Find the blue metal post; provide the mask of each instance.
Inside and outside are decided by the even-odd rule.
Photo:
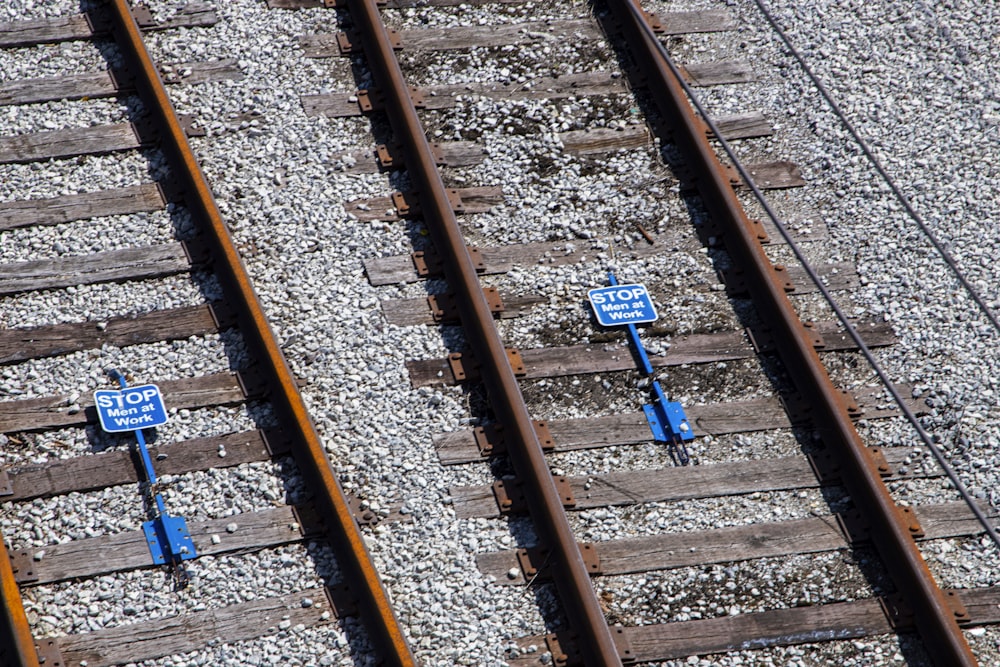
[[[143,528],[154,563],[178,565],[180,561],[195,558],[197,553],[183,517],[172,517],[167,513],[162,495],[156,491],[157,478],[141,428],[134,431],[139,454],[144,467],[146,492],[149,493],[155,506],[151,520],[143,523]],[[117,379],[122,390],[128,388],[125,376],[112,368],[108,374]]]
[[[630,323],[626,325],[630,341],[633,349],[639,357],[641,364],[641,371],[647,376],[653,375],[653,368],[646,352],[641,343],[636,325]],[[608,273],[609,284],[613,286],[619,285],[613,272]]]
[[[665,393],[655,378],[652,382],[653,403],[644,406],[644,412],[655,441],[668,444],[672,455],[680,465],[687,465],[690,459],[684,443],[694,439],[693,432],[688,423],[681,403],[668,401]],[[652,376],[654,371],[647,353],[641,342],[636,325],[630,323],[626,325],[631,346],[640,362],[640,371],[647,377]],[[609,285],[614,286],[619,285],[613,272],[608,272]]]

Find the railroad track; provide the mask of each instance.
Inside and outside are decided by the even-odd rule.
[[[905,485],[939,487],[942,474],[919,449],[879,445],[880,422],[899,421],[900,410],[858,365],[857,345],[822,304],[774,223],[746,221],[746,181],[776,189],[793,216],[791,240],[809,249],[829,290],[852,290],[860,284],[853,265],[822,252],[829,233],[814,210],[801,214],[805,182],[794,164],[760,146],[777,134],[761,112],[746,110],[715,118],[714,135],[743,140],[754,161],[747,176],[695,164],[698,144],[674,128],[689,122],[700,139],[707,129],[659,94],[677,85],[650,35],[682,47],[737,24],[725,9],[662,14],[634,24],[602,5],[528,7],[511,1],[489,16],[479,3],[391,3],[269,0],[272,15],[303,30],[294,60],[317,86],[297,90],[312,142],[300,165],[276,160],[272,193],[219,178],[222,209],[252,216],[264,209],[275,230],[235,229],[238,246],[258,273],[269,246],[310,268],[288,271],[288,300],[318,311],[307,327],[289,317],[281,296],[257,306],[215,205],[189,199],[205,182],[151,185],[0,206],[5,229],[159,210],[169,200],[181,243],[101,253],[58,266],[31,258],[10,267],[10,294],[76,289],[84,272],[96,283],[213,270],[224,289],[200,288],[196,305],[138,316],[80,314],[77,322],[11,333],[4,362],[30,377],[3,385],[35,396],[3,403],[11,485],[4,518],[32,622],[18,613],[13,573],[4,576],[8,615],[22,664],[32,664],[33,646],[60,652],[65,663],[116,664],[188,653],[217,663],[242,664],[307,632],[311,645],[279,649],[305,662],[365,663],[372,650],[392,664],[428,664],[624,664],[732,654],[760,660],[808,654],[819,660],[897,650],[911,663],[971,664],[967,630],[997,623],[994,588],[942,592],[923,565],[914,537],[928,544],[975,541],[983,529],[966,505],[938,491],[903,515],[878,477],[905,498]],[[115,487],[139,504],[123,443],[93,431],[94,414],[78,394],[39,391],[73,366],[36,360],[101,349],[87,381],[103,388],[105,359],[132,363],[134,383],[158,381],[178,422],[216,405],[274,405],[276,430],[226,434],[197,420],[176,430],[187,439],[152,451],[160,475],[187,475],[226,464],[271,490],[273,508],[235,514],[185,501],[205,477],[168,480],[167,508],[184,507],[200,558],[185,562],[196,585],[171,594],[167,580],[141,579],[159,595],[183,601],[137,623],[136,604],[100,609],[89,634],[47,617],[46,597],[74,595],[56,581],[91,580],[91,600],[115,596],[106,572],[125,571],[125,595],[142,597],[128,576],[151,563],[133,510],[131,532],[87,526],[94,538],[58,543],[81,532],[49,527],[39,498]],[[119,127],[20,137],[0,147],[23,162],[170,145],[158,125],[134,120]],[[257,550],[266,555],[228,570],[283,567],[296,560],[315,564],[311,588],[266,587],[249,603],[198,609],[215,576],[202,557]],[[292,450],[306,480],[321,477],[332,498],[315,502],[337,551],[338,576],[315,549],[281,550],[318,533],[248,468]],[[584,300],[587,288],[605,285],[607,271],[650,286],[662,318],[638,332],[652,368],[644,372],[622,330],[597,327]],[[161,381],[126,345],[180,354],[158,342],[220,335],[224,372]],[[9,105],[129,93],[134,84],[117,74],[5,85]],[[681,449],[654,440],[642,408],[654,377],[684,408],[696,439],[683,443],[696,466],[676,466]],[[317,222],[304,241],[282,246],[272,238],[297,204],[282,189],[305,197],[299,170],[338,185],[322,189],[322,206],[344,211],[335,228]],[[730,60],[681,67],[681,76],[695,86],[747,84],[753,67]],[[163,76],[207,81],[241,75],[233,62],[170,65]],[[355,527],[373,514],[349,509],[323,451],[332,453],[339,478],[381,507],[378,527]],[[310,257],[337,264],[347,254],[348,276],[370,283],[353,302]],[[311,406],[324,406],[320,443],[279,349],[310,379],[301,389]],[[884,321],[855,323],[868,346],[892,346],[897,338]],[[351,341],[357,351],[297,342],[318,327]],[[358,605],[344,601],[331,582],[365,580]],[[38,22],[88,38],[94,20]],[[172,175],[193,159],[180,148],[163,148]],[[277,313],[286,336],[279,345],[264,323],[263,311]],[[403,331],[395,347],[379,348],[357,334],[366,327],[375,341]],[[197,5],[174,21],[210,21],[213,10]],[[243,344],[226,337],[234,321],[259,374],[246,370]],[[361,534],[380,565],[389,595],[376,580]],[[135,83],[145,109],[154,109],[148,88]],[[230,119],[235,129],[260,120],[257,114]],[[350,625],[355,606],[361,608],[365,633]],[[283,141],[255,126],[269,150]],[[387,511],[391,498],[406,499],[402,514]],[[909,411],[927,411],[924,399],[907,398]],[[213,156],[211,169],[228,176],[225,160]],[[839,384],[823,379],[822,357]],[[803,329],[795,310],[816,321]],[[62,439],[78,443],[68,459]]]
[[[61,582],[99,579],[163,562],[180,588],[194,578],[211,579],[210,569],[190,565],[195,555],[222,557],[319,539],[332,545],[346,590],[339,603],[340,615],[364,613],[373,646],[392,656],[392,664],[415,664],[356,524],[375,514],[349,502],[340,486],[191,147],[183,124],[171,104],[162,78],[207,81],[240,76],[234,62],[195,63],[157,69],[146,50],[141,30],[213,25],[217,20],[210,6],[189,4],[164,23],[121,0],[94,7],[84,15],[0,25],[3,47],[114,38],[116,67],[104,73],[13,81],[4,87],[6,105],[118,96],[133,117],[127,122],[6,137],[0,149],[4,163],[29,163],[86,156],[144,149],[156,180],[122,188],[11,202],[1,208],[4,231],[116,216],[123,238],[135,232],[127,217],[170,208],[160,219],[180,240],[77,255],[19,262],[2,267],[4,295],[66,290],[113,281],[137,281],[182,274],[201,289],[201,303],[2,331],[3,362],[11,365],[91,350],[200,339],[219,357],[213,365],[178,345],[172,354],[174,365],[193,369],[232,364],[235,368],[159,382],[175,420],[215,409],[221,424],[241,422],[238,411],[254,412],[271,427],[213,434],[171,443],[161,437],[147,454],[141,430],[129,430],[128,415],[147,409],[138,393],[104,392],[111,409],[103,410],[79,392],[53,395],[37,386],[27,391],[37,396],[3,402],[1,422],[5,438],[4,501],[15,508],[15,549],[0,548],[0,572],[3,582],[3,665],[97,665],[139,661],[193,650],[221,641],[252,639],[335,618],[338,612],[322,586],[230,605],[204,605],[169,619],[142,619],[141,594],[120,615],[141,620],[109,628],[113,612],[95,624],[72,622],[73,632],[44,611]],[[162,496],[176,503],[185,475],[270,461],[294,461],[298,472],[282,476],[242,473],[250,484],[239,498],[231,487],[229,506],[260,506],[248,496],[256,483],[259,494],[277,502],[284,484],[305,484],[296,507],[279,502],[258,511],[225,512],[213,518],[170,516]],[[24,544],[29,516],[41,538],[45,519],[59,519],[69,505],[59,503],[70,494],[105,492],[98,511],[135,516],[111,490],[139,480],[146,489],[134,500],[149,516],[143,530],[73,530],[74,520],[64,522],[62,539],[49,545]],[[103,429],[136,434],[141,445],[130,458],[121,438],[109,440],[88,429],[99,413]],[[100,583],[100,600],[120,600],[128,586],[118,581]],[[91,592],[79,592],[76,610],[70,604],[61,612],[86,618]],[[154,378],[135,378],[115,368],[107,372],[125,388],[129,378],[149,389]],[[30,624],[19,589],[33,602]],[[115,356],[122,362],[142,356],[123,352]],[[51,432],[74,442],[75,446],[52,440]],[[106,55],[113,50],[106,42],[95,42]],[[146,464],[137,470],[132,464],[141,456]],[[56,635],[32,629],[40,623]]]
[[[500,582],[537,585],[540,578],[554,581],[567,627],[553,634],[524,638],[514,651],[516,664],[616,664],[653,661],[755,647],[918,630],[928,655],[935,664],[976,664],[961,629],[996,591],[944,591],[933,578],[918,548],[939,508],[952,519],[974,516],[964,504],[913,509],[895,504],[882,478],[896,473],[880,447],[866,446],[853,423],[863,412],[856,399],[835,387],[818,354],[835,350],[836,327],[801,321],[788,294],[807,282],[767,256],[763,244],[780,235],[747,216],[735,188],[753,181],[758,188],[800,186],[787,162],[739,171],[721,164],[705,135],[741,138],[768,134],[766,123],[750,112],[707,126],[689,106],[682,86],[704,83],[694,71],[673,65],[657,45],[655,32],[700,32],[725,28],[726,17],[712,12],[649,16],[634,2],[594,7],[598,21],[555,21],[423,30],[384,25],[374,2],[346,2],[345,33],[304,37],[305,53],[315,57],[364,54],[369,71],[356,93],[309,96],[302,101],[308,112],[342,117],[377,108],[389,116],[392,140],[377,151],[383,169],[405,168],[412,191],[354,205],[355,216],[377,220],[390,216],[417,219],[432,243],[408,256],[366,263],[368,276],[375,285],[443,275],[450,291],[382,306],[390,322],[401,324],[461,322],[465,339],[446,359],[414,360],[407,367],[414,386],[481,381],[489,401],[480,407],[478,429],[444,435],[436,441],[443,461],[455,464],[502,453],[511,461],[494,484],[452,489],[458,517],[529,514],[537,537],[518,549],[479,555],[479,567]],[[428,63],[409,50],[494,47],[546,39],[557,46],[570,39],[598,39],[597,24],[608,33],[624,32],[622,60],[637,65],[629,80],[653,98],[646,116],[659,114],[661,138],[678,148],[672,167],[687,171],[709,216],[700,233],[708,245],[723,245],[731,263],[731,294],[748,294],[759,319],[749,332],[760,354],[778,357],[791,382],[778,388],[796,399],[786,401],[786,423],[813,428],[816,442],[803,444],[809,456],[792,457],[814,484],[838,484],[849,494],[851,511],[827,518],[645,536],[591,543],[577,539],[566,510],[802,487],[777,475],[742,486],[740,471],[756,476],[781,466],[776,460],[759,462],[760,469],[745,462],[708,464],[693,472],[670,469],[567,477],[554,472],[544,452],[646,442],[651,437],[642,415],[563,420],[534,420],[518,381],[628,370],[636,364],[621,335],[616,344],[511,350],[495,317],[517,317],[525,306],[516,297],[510,313],[495,288],[483,291],[481,275],[562,256],[561,262],[586,261],[571,241],[533,247],[469,247],[466,240],[477,232],[457,216],[483,210],[477,198],[500,193],[472,188],[467,207],[464,192],[446,182],[448,159],[463,150],[430,143],[418,110],[460,106],[463,94],[512,99],[564,95],[575,101],[575,86],[607,86],[595,94],[610,94],[618,82],[603,72],[523,84],[435,84],[416,73]],[[763,557],[787,556],[873,544],[895,589],[878,582],[885,592],[869,599],[672,623],[608,627],[608,610],[589,579],[596,575],[621,575]],[[739,356],[727,342],[714,349],[709,336],[680,338],[643,373],[674,365],[726,361]],[[580,154],[629,145],[617,127],[609,131],[565,133],[564,146]],[[888,332],[854,331],[846,346],[887,343]],[[731,84],[748,71],[730,63],[705,69]],[[834,539],[830,543],[811,530],[813,524]],[[640,226],[641,235],[653,246],[658,241]],[[646,127],[632,129],[642,144]],[[421,85],[407,79],[407,64]],[[978,623],[996,622],[989,612]],[[644,259],[629,247],[631,260]],[[858,533],[853,515],[865,526]]]

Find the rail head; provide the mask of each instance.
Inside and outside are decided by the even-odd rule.
[[[2,535],[0,533],[0,599],[0,640],[4,644],[0,648],[0,662],[11,667],[39,667],[39,661],[29,623],[24,609],[10,555]]]

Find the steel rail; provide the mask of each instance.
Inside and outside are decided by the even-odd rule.
[[[0,639],[3,643],[0,653],[0,664],[11,667],[40,667],[34,639],[25,612],[8,551],[2,535],[0,533],[0,599]]]
[[[938,665],[954,667],[978,664],[957,623],[954,611],[923,559],[898,506],[893,501],[852,422],[839,392],[829,377],[814,346],[812,337],[800,320],[783,288],[784,279],[778,276],[704,132],[705,125],[692,111],[678,70],[651,29],[637,0],[608,0],[609,5],[624,31],[630,47],[646,77],[646,84],[673,132],[672,138],[690,168],[697,174],[695,183],[710,217],[723,228],[726,248],[745,275],[755,306],[778,340],[776,348],[800,392],[812,398],[813,420],[826,445],[840,459],[842,479],[852,498],[871,525],[871,537],[899,592],[914,611],[914,620],[927,652]]]
[[[604,616],[539,441],[464,239],[388,34],[374,0],[349,0],[348,6],[352,19],[361,33],[368,62],[385,101],[385,108],[397,141],[402,142],[405,153],[405,166],[418,193],[423,217],[438,253],[442,256],[448,284],[455,290],[461,321],[497,418],[503,426],[510,459],[522,483],[535,527],[543,544],[550,550],[549,561],[560,598],[585,664],[593,667],[623,664]]]
[[[214,251],[214,267],[226,291],[227,298],[236,308],[243,333],[268,381],[270,399],[283,417],[288,428],[295,459],[315,494],[313,499],[335,551],[346,582],[359,600],[359,607],[369,632],[372,646],[387,664],[411,667],[417,663],[397,619],[342,489],[329,461],[297,387],[296,381],[274,336],[239,254],[171,103],[159,74],[143,42],[127,0],[108,0],[112,10],[113,29],[119,46],[135,69],[136,85],[147,111],[160,130],[160,147],[170,160],[171,171],[183,190],[186,204],[195,219],[201,221]]]

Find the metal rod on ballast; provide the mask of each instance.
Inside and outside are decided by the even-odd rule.
[[[626,324],[628,335],[633,347],[640,360],[641,364],[640,370],[647,376],[653,375],[654,370],[639,337],[636,325],[631,323]],[[619,284],[613,272],[608,272],[608,280],[610,286],[616,286]]]
[[[147,481],[150,485],[155,485],[157,482],[156,474],[147,447],[142,430],[137,428],[134,433],[146,475]],[[112,378],[117,380],[122,391],[128,387],[127,382],[123,374],[114,369],[110,369],[108,373]]]

